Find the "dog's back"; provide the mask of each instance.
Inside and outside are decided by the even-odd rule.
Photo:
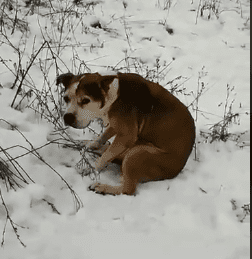
[[[120,84],[120,88],[123,93],[124,98],[135,99],[140,111],[139,114],[144,120],[144,125],[139,133],[138,138],[141,142],[151,143],[155,146],[170,153],[175,153],[181,160],[181,168],[183,168],[192,150],[195,139],[195,128],[194,121],[186,106],[167,90],[157,83],[151,82],[136,74],[127,74],[119,73],[118,75]]]

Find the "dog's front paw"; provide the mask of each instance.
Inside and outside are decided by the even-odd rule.
[[[108,194],[107,186],[106,184],[97,183],[90,185],[88,188],[89,190],[97,193],[105,195]]]
[[[108,194],[113,195],[117,195],[122,194],[122,187],[120,186],[111,186],[106,184],[94,183],[96,184],[92,184],[88,189],[95,192],[99,194],[105,195]]]
[[[97,140],[89,140],[91,141],[87,141],[89,142],[85,145],[86,149],[93,150],[99,150],[102,146],[102,144]]]

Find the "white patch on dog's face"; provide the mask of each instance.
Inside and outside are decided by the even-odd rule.
[[[70,126],[81,129],[87,127],[90,123],[90,122],[96,118],[97,118],[97,111],[99,111],[100,103],[101,102],[94,102],[91,97],[87,96],[88,95],[77,96],[76,94],[76,90],[79,84],[79,82],[77,82],[72,85],[66,90],[64,98],[66,103],[66,108],[65,115],[70,114],[75,117],[73,122],[72,120]],[[66,120],[65,123],[67,124]]]
[[[109,89],[105,97],[105,104],[101,110],[101,102],[94,101],[91,97],[86,95],[78,96],[76,94],[76,90],[79,84],[79,81],[70,86],[65,93],[65,100],[67,105],[65,114],[73,114],[75,119],[73,124],[69,125],[78,128],[84,128],[88,126],[90,122],[97,118],[102,118],[105,124],[109,123],[108,122],[107,114],[110,107],[117,98],[117,94],[119,85],[119,81],[116,77],[111,84]]]

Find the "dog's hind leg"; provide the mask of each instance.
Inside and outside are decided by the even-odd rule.
[[[123,188],[123,193],[130,194],[135,191],[137,184],[140,183],[151,181],[161,180],[175,178],[173,177],[177,176],[184,166],[184,162],[178,160],[175,154],[170,153],[166,153],[158,148],[153,146],[145,145],[137,145],[127,152],[126,156],[124,158],[122,166]]]
[[[185,161],[180,161],[176,155],[163,152],[163,151],[153,146],[149,145],[137,145],[132,148],[127,150],[123,159],[122,166],[122,180],[120,186],[112,186],[98,183],[93,185],[91,189],[98,193],[107,194],[114,194],[112,195],[124,194],[133,195],[135,192],[138,184],[142,182],[154,181],[157,180],[170,179],[176,176],[182,169],[184,167]]]

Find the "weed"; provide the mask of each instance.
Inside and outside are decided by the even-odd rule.
[[[224,8],[222,4],[223,1],[219,0],[200,0],[198,6],[196,16],[196,23],[197,25],[198,18],[201,17],[201,18],[209,20],[215,17],[216,17],[218,20],[222,12],[235,12],[239,14],[240,14],[241,18],[245,18],[243,14],[243,4],[246,4],[244,3],[242,4],[241,0],[231,1],[229,1],[233,3],[232,4],[230,8]],[[193,4],[193,1],[190,3]]]
[[[210,132],[207,132],[201,131],[201,135],[212,143],[214,141],[221,141],[225,142],[229,139],[238,141],[237,140],[236,135],[229,133],[229,128],[232,123],[239,123],[239,113],[234,113],[232,109],[235,99],[234,99],[230,102],[229,98],[234,89],[234,87],[231,88],[228,84],[227,87],[227,92],[226,99],[224,104],[224,108],[223,119],[219,121],[213,125],[209,128]],[[222,103],[218,105],[222,107]]]
[[[2,234],[2,237],[1,246],[3,246],[5,241],[5,236],[7,223],[9,222],[16,236],[16,237],[20,243],[23,247],[27,247],[26,246],[21,239],[19,234],[18,233],[18,227],[23,228],[25,227],[16,224],[12,219],[8,208],[6,204],[2,193],[1,188],[0,189],[0,196],[2,203],[3,206],[5,210],[6,214],[6,219]]]
[[[58,21],[57,27],[59,33],[57,33],[55,27],[50,32],[48,27],[40,27],[44,40],[38,44],[35,36],[31,45],[28,35],[28,25],[25,20],[20,18],[23,13],[18,11],[18,6],[13,5],[12,11],[7,5],[8,1],[4,1],[0,8],[0,28],[1,44],[3,44],[16,54],[16,60],[4,58],[4,53],[0,53],[0,62],[14,77],[14,81],[11,88],[16,91],[10,107],[21,110],[28,108],[32,109],[41,119],[45,119],[54,125],[56,138],[38,147],[34,147],[30,141],[25,136],[16,126],[4,120],[0,119],[2,123],[8,124],[10,130],[15,130],[26,142],[28,146],[17,145],[6,147],[0,146],[0,180],[4,183],[5,189],[0,185],[1,200],[6,212],[6,223],[3,230],[2,239],[2,246],[4,243],[4,238],[8,221],[20,243],[25,246],[18,233],[18,227],[13,220],[4,199],[4,191],[7,190],[20,188],[24,185],[33,182],[29,175],[19,162],[19,158],[30,155],[35,157],[56,174],[64,183],[73,195],[75,208],[77,210],[83,205],[77,194],[63,177],[46,161],[39,155],[39,150],[49,145],[65,145],[70,144],[73,146],[78,146],[72,139],[59,119],[62,112],[62,89],[59,88],[53,89],[52,84],[49,80],[51,74],[59,74],[60,67],[67,68],[60,58],[61,51],[67,47],[69,40],[64,33],[63,26],[71,26],[71,18],[77,15],[70,9],[56,13],[50,6],[49,16],[52,20],[52,24]],[[43,6],[42,1],[27,1],[27,8],[30,8],[26,15],[30,15],[39,10],[38,7]],[[78,66],[78,59],[73,59],[75,62],[75,68],[81,70],[83,66],[83,62]],[[20,155],[13,156],[11,151],[21,149]],[[38,82],[34,75],[39,75],[43,84],[38,86]],[[20,39],[17,42],[15,37],[9,37],[13,34],[17,34]],[[68,46],[73,48],[73,44]],[[59,15],[59,19],[55,18]]]
[[[245,204],[241,207],[243,210],[243,216],[241,220],[239,221],[243,222],[246,217],[249,216],[250,216],[250,202],[249,204]]]
[[[157,3],[157,5],[158,7],[163,9],[164,10],[169,10],[171,6],[173,1],[171,0],[158,0]]]
[[[10,189],[15,189],[16,187],[20,188],[22,187],[22,183],[29,184],[29,182],[34,182],[29,175],[21,165],[18,161],[18,158],[28,155],[32,155],[42,162],[54,172],[66,185],[70,191],[73,196],[75,202],[76,210],[83,206],[82,202],[76,193],[64,178],[49,164],[42,158],[38,152],[38,150],[52,143],[57,143],[58,139],[51,142],[45,144],[39,147],[35,148],[29,140],[25,136],[15,125],[11,124],[5,120],[0,119],[1,122],[5,123],[9,126],[14,130],[19,133],[22,138],[27,142],[30,148],[20,145],[11,146],[7,148],[2,148],[0,145],[0,154],[2,153],[6,157],[6,161],[0,157],[0,178],[4,181],[7,191]],[[2,192],[1,185],[0,187],[0,196],[5,209],[6,215],[6,223],[3,231],[2,240],[2,246],[4,243],[4,238],[6,225],[8,221],[11,225],[15,233],[17,238],[22,245],[25,246],[21,240],[17,232],[17,228],[11,217],[10,213],[7,206],[6,206]],[[17,148],[27,151],[19,156],[14,157],[10,154],[10,150]]]
[[[209,21],[214,13],[218,20],[219,17],[220,1],[221,0],[200,0],[197,13],[196,22],[197,24],[197,19],[200,14],[200,17],[204,17],[206,16]]]
[[[246,218],[250,216],[250,203],[246,204],[242,205],[244,206],[239,205],[240,201],[239,204],[236,200],[232,199],[231,200],[232,210],[236,212],[236,216],[241,223],[243,223]]]
[[[13,35],[16,29],[22,32],[23,33],[27,32],[29,29],[28,24],[23,18],[19,18],[18,16],[19,14],[19,10],[17,4],[15,7],[14,2],[15,1],[9,0],[4,0],[0,6],[0,33],[4,33],[6,29],[11,30],[11,33],[9,34]]]

